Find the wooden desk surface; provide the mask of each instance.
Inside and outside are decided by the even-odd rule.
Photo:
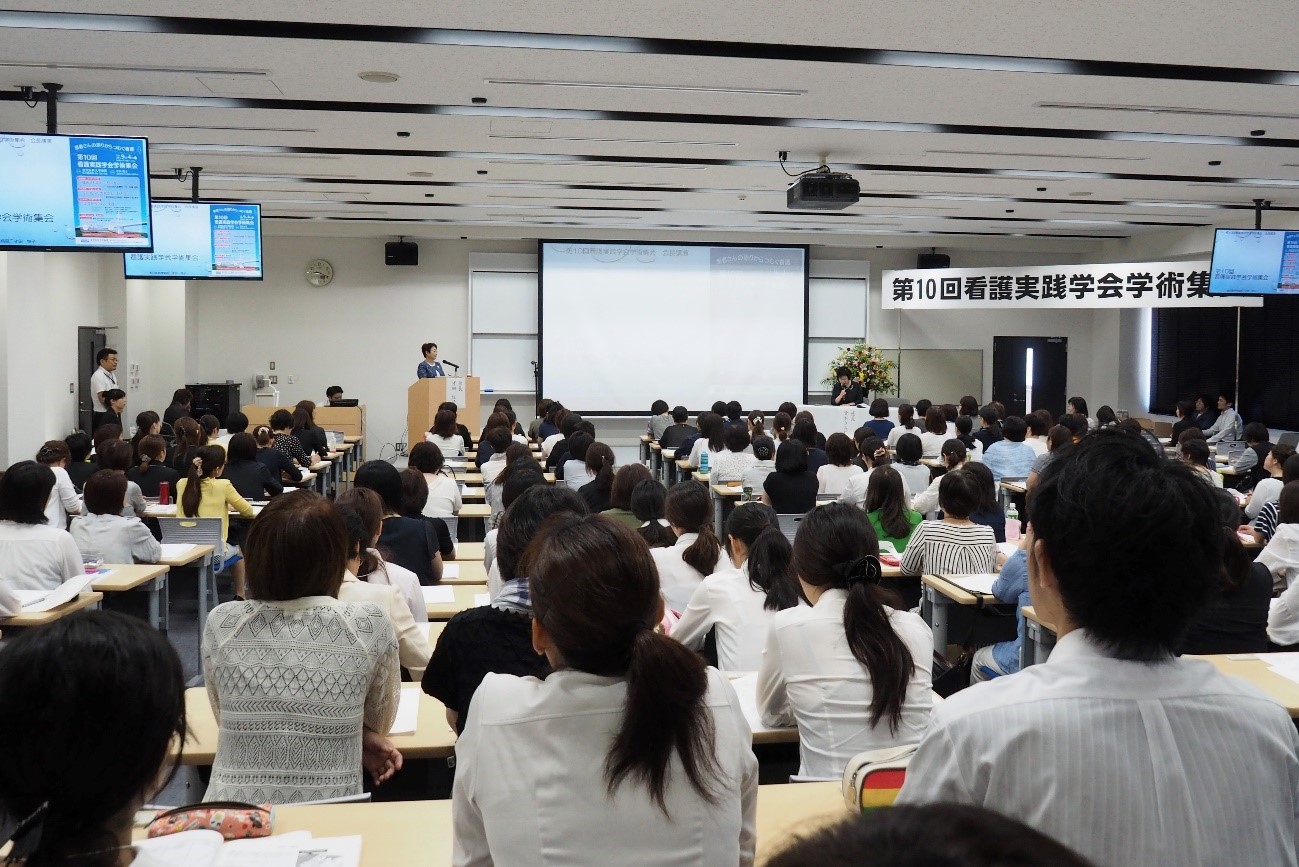
[[[405,759],[440,758],[452,755],[454,751],[455,734],[447,722],[444,705],[436,699],[420,692],[420,703],[416,733],[392,736],[391,741],[400,751]],[[184,749],[183,764],[209,766],[214,762],[218,738],[218,728],[206,689],[202,686],[186,689],[185,697],[187,722],[191,732]],[[418,684],[403,684],[403,689],[419,690]]]
[[[91,584],[93,591],[106,592],[122,592],[134,589],[153,580],[159,576],[167,573],[169,569],[168,565],[129,564],[131,565],[105,564],[104,568],[110,570],[110,574],[95,579]]]
[[[215,551],[215,547],[211,545],[196,545],[191,548],[189,553],[177,558],[163,558],[158,565],[163,565],[175,568],[189,565],[205,557],[212,555]]]
[[[487,581],[487,570],[480,557],[476,560],[457,560],[444,563],[444,573],[441,583],[448,586],[475,585],[484,589]],[[458,574],[455,578],[447,577],[445,569],[450,566],[455,566]],[[463,544],[470,543],[457,543],[457,549]]]
[[[361,850],[360,867],[390,867],[414,863],[427,867],[450,867],[453,844],[452,803],[449,799],[371,803],[276,806],[275,833],[308,831],[315,837],[362,835],[364,841]],[[793,832],[810,830],[848,815],[837,782],[816,783],[767,785],[759,787],[756,825],[759,855],[773,851]],[[134,832],[137,839],[144,836],[143,828]]]
[[[358,444],[364,442],[364,436],[355,435],[345,435],[343,439],[345,443],[352,444]]]
[[[1264,692],[1287,710],[1292,718],[1299,718],[1299,684],[1272,671],[1264,660],[1253,654],[1223,654],[1195,657],[1209,662],[1225,674],[1238,677],[1249,682]]]
[[[461,611],[477,606],[476,596],[488,593],[488,588],[485,584],[466,584],[450,585],[455,595],[455,602],[444,604],[431,603],[426,605],[427,616],[430,621],[440,620],[445,622]]]
[[[710,484],[710,489],[712,493],[721,498],[739,498],[743,492],[743,487],[741,482],[728,483]],[[708,477],[703,477],[699,480],[704,481]]]
[[[947,580],[940,575],[927,575],[920,576],[923,583],[937,590],[943,595],[960,605],[996,604],[999,600],[989,594],[973,593]]]
[[[471,561],[483,562],[485,555],[485,542],[456,542],[456,557],[454,562],[461,563]]]
[[[478,518],[485,519],[491,516],[491,512],[490,507],[485,503],[469,503],[463,505],[456,516],[461,519]]]
[[[1026,493],[1026,487],[1025,483],[1005,481],[1000,483],[1001,488],[1013,494],[1022,494]]]
[[[1054,625],[1045,621],[1037,615],[1033,606],[1024,606],[1021,610],[1026,619],[1038,624],[1044,628],[1054,633],[1055,629]]]
[[[58,620],[77,611],[91,607],[100,603],[103,599],[103,592],[83,592],[77,597],[62,605],[45,612],[19,614],[0,620],[1,625],[12,628],[41,626]]]

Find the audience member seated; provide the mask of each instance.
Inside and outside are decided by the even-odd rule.
[[[1251,524],[1242,525],[1239,529],[1242,533],[1249,532],[1258,544],[1265,545],[1270,541],[1274,534],[1279,521],[1279,502],[1274,500],[1263,507]],[[1299,481],[1299,455],[1293,455],[1285,460],[1281,479],[1283,487],[1295,481]]]
[[[630,504],[631,510],[640,524],[637,531],[650,548],[672,548],[677,542],[677,536],[671,529],[668,521],[665,516],[666,491],[656,480],[651,482],[640,481],[633,489]]]
[[[108,611],[81,611],[13,638],[0,656],[0,695],[4,696],[5,712],[0,718],[0,808],[7,820],[0,840],[13,834],[7,863],[29,865],[79,865],[83,867],[113,867],[130,863],[146,867],[160,863],[131,849],[135,816],[170,781],[172,747],[182,747],[187,734],[182,664],[166,637],[139,619]]]
[[[753,410],[748,414],[746,425],[751,442],[754,437],[761,436],[766,434],[765,428],[766,420],[764,414],[758,410]]]
[[[1181,433],[1192,427],[1197,427],[1197,414],[1195,410],[1195,400],[1184,399],[1178,401],[1175,407],[1175,415],[1177,419],[1172,426],[1170,442],[1175,445]]]
[[[970,519],[975,523],[993,528],[995,538],[998,543],[1005,542],[1005,516],[1000,505],[997,492],[998,488],[986,464],[977,462],[969,462],[960,470],[969,475],[977,493],[977,500],[974,508],[970,514]]]
[[[539,444],[544,437],[541,434],[541,429],[549,412],[555,401],[547,398],[543,398],[537,402],[536,409],[536,417],[530,424],[526,432],[529,440]]]
[[[502,583],[490,605],[472,608],[452,616],[439,639],[421,684],[424,691],[444,703],[449,724],[459,733],[465,729],[474,694],[485,677],[494,673],[544,679],[552,672],[546,658],[533,649],[533,617],[529,579],[519,572],[524,552],[545,523],[562,515],[587,515],[585,505],[576,493],[561,486],[538,485],[523,491],[503,516],[497,533],[496,558]]]
[[[172,402],[164,411],[162,419],[163,423],[174,429],[177,421],[182,418],[189,418],[193,397],[192,392],[184,388],[174,390]]]
[[[762,501],[773,507],[780,514],[804,514],[815,507],[819,483],[815,474],[808,467],[808,452],[804,444],[796,439],[790,439],[781,444],[776,454],[775,471],[768,474],[763,485]]]
[[[999,483],[1004,479],[1026,479],[1039,453],[1025,441],[1028,429],[1026,420],[1014,415],[1005,420],[1002,426],[1004,438],[994,443],[985,450],[981,461],[991,472],[995,482]]]
[[[775,614],[758,673],[757,702],[763,724],[772,726],[798,724],[800,744],[800,776],[819,779],[840,779],[850,758],[865,750],[916,743],[927,726],[932,704],[931,669],[934,651],[931,630],[917,614],[896,609],[897,598],[882,586],[877,543],[865,513],[840,502],[810,512],[800,525],[792,548],[798,582],[809,605],[790,608]]]
[[[160,435],[162,423],[158,414],[150,410],[146,410],[137,414],[136,419],[136,429],[129,441],[132,451],[133,460],[138,460],[140,442],[148,435]]]
[[[647,423],[646,433],[652,441],[659,441],[664,432],[672,425],[673,420],[669,412],[669,406],[666,401],[660,399],[654,401],[651,407],[651,416]]]
[[[941,470],[933,471],[942,473],[934,477],[926,489],[910,498],[910,508],[923,516],[939,509],[939,489],[943,476],[966,465],[969,459],[966,447],[961,439],[949,439],[943,446],[940,456],[943,465]],[[961,416],[958,420],[965,419],[968,423],[968,417]]]
[[[257,446],[253,436],[243,431],[231,436],[226,449],[227,461],[223,475],[245,500],[263,500],[283,493],[284,487],[277,475],[273,476],[265,464],[257,460]]]
[[[506,452],[512,443],[512,437],[507,426],[497,426],[486,431],[483,439],[480,443],[479,457],[485,450],[491,456],[478,464],[485,485],[490,484],[506,465]],[[560,471],[556,470],[557,478]]]
[[[1273,581],[1266,565],[1252,560],[1232,525],[1238,512],[1235,502],[1224,497],[1220,509],[1223,526],[1224,553],[1223,566],[1210,601],[1194,620],[1181,640],[1178,649],[1179,654],[1221,654],[1262,653],[1268,650],[1267,628]]]
[[[922,513],[909,508],[901,475],[891,466],[886,465],[873,469],[868,487],[864,507],[873,530],[880,543],[887,542],[891,544],[895,552],[900,554],[905,550],[916,528],[924,518]]]
[[[773,417],[772,430],[772,437],[778,446],[789,439],[792,434],[793,418],[793,414],[780,411]]]
[[[535,473],[544,477],[544,469],[534,458],[528,446],[512,442],[504,454],[504,466],[491,483],[485,485],[484,492],[485,500],[490,509],[489,522],[494,524],[506,507],[505,498],[505,490],[511,478],[520,473]]]
[[[1204,432],[1208,443],[1212,445],[1225,441],[1240,441],[1243,435],[1243,422],[1234,406],[1234,396],[1228,392],[1221,392],[1217,398],[1217,404],[1218,416],[1211,426]]]
[[[1243,437],[1247,447],[1238,457],[1231,461],[1230,466],[1239,473],[1246,473],[1246,479],[1238,486],[1240,490],[1249,490],[1269,474],[1264,469],[1266,458],[1271,448],[1270,433],[1266,425],[1260,422],[1252,422],[1244,426]]]
[[[303,471],[285,451],[276,447],[276,438],[269,426],[261,425],[255,428],[252,434],[257,445],[256,459],[266,467],[274,479],[286,479],[298,484],[303,478]]]
[[[424,514],[428,496],[428,487],[423,475],[416,469],[409,466],[399,473],[401,488],[401,499],[400,514],[405,517],[429,524],[433,529],[437,541],[438,551],[443,561],[455,560],[455,540],[451,538],[449,526],[444,519],[437,517],[429,517]]]
[[[758,771],[740,704],[726,678],[694,654],[652,628],[663,613],[658,582],[646,549],[629,529],[597,517],[566,516],[549,524],[525,553],[519,572],[528,576],[533,612],[533,644],[555,670],[545,679],[489,674],[476,691],[466,727],[458,742],[453,811],[456,864],[506,864],[535,862],[540,851],[551,851],[564,863],[603,863],[614,840],[621,851],[653,852],[652,860],[663,863],[748,864],[753,861]]]
[[[422,518],[418,519],[402,516],[402,473],[386,461],[371,460],[361,465],[355,474],[354,486],[371,489],[379,495],[384,505],[383,530],[379,544],[389,560],[417,575],[421,585],[434,585],[440,581],[443,560],[437,531],[433,524]]]
[[[48,525],[44,509],[55,484],[55,475],[51,469],[34,461],[23,461],[10,466],[0,479],[0,581],[8,591],[51,591],[66,581],[84,574],[81,557],[76,544],[66,529]]]
[[[85,514],[73,520],[70,532],[82,557],[97,557],[107,564],[157,563],[162,555],[161,545],[139,518],[122,516],[128,484],[123,473],[115,470],[99,470],[87,482],[84,489]]]
[[[212,443],[228,449],[229,442],[234,435],[248,432],[249,421],[246,415],[235,409],[228,414],[224,424],[224,433],[220,436],[213,438]]]
[[[567,458],[562,465],[556,467],[555,473],[557,480],[562,480],[565,486],[572,490],[577,491],[595,477],[586,468],[586,454],[589,447],[594,441],[594,437],[584,432],[575,432],[568,440]]]
[[[1268,543],[1255,559],[1267,568],[1273,579],[1273,590],[1284,591],[1299,583],[1299,511],[1299,482],[1290,482],[1284,486],[1278,500],[1278,519]],[[1295,602],[1289,603],[1299,610],[1299,590]],[[1293,644],[1299,643],[1297,640],[1277,643]]]
[[[759,496],[764,487],[766,479],[775,469],[776,444],[772,438],[764,434],[753,437],[750,448],[754,460],[752,464],[746,468],[740,479],[742,487],[750,489]]]
[[[594,442],[586,451],[586,472],[592,479],[576,491],[585,500],[587,510],[596,515],[612,507],[613,481],[613,450],[602,442]]]
[[[699,416],[699,436],[694,442],[690,453],[686,459],[692,468],[700,468],[703,453],[707,453],[710,468],[725,448],[725,420],[723,416],[711,412]]]
[[[939,505],[945,516],[939,521],[924,520],[914,531],[901,560],[901,571],[908,576],[927,574],[983,574],[995,572],[1002,555],[997,551],[994,531],[991,527],[973,522],[970,517],[979,501],[979,492],[974,478],[963,469],[943,475],[939,488]]]
[[[1098,423],[1095,418],[1090,417],[1087,403],[1085,399],[1081,397],[1070,397],[1066,404],[1065,414],[1079,417],[1085,422],[1087,431],[1092,431],[1097,429]]]
[[[89,435],[78,430],[64,439],[69,450],[69,462],[66,469],[75,490],[80,493],[85,482],[98,468],[97,464],[93,464],[88,462],[93,445]]]
[[[457,431],[457,421],[455,412],[448,410],[440,410],[435,415],[433,424],[425,435],[425,441],[435,445],[447,456],[456,457],[462,457],[466,451],[463,439]]]
[[[1096,417],[1096,421],[1097,429],[1112,427],[1117,426],[1119,420],[1113,408],[1107,405],[1103,405],[1097,410]]]
[[[1198,427],[1203,431],[1208,431],[1217,420],[1220,413],[1217,408],[1215,399],[1208,395],[1197,395],[1195,402],[1195,420]]]
[[[444,454],[439,445],[427,441],[421,443],[417,443],[411,448],[408,463],[424,475],[428,488],[428,498],[423,512],[425,516],[443,518],[456,516],[463,504],[461,487],[453,475],[446,467],[444,461]]]
[[[1036,614],[1056,629],[1057,642],[1048,662],[955,694],[937,708],[907,772],[899,804],[950,802],[986,807],[1025,821],[1106,867],[1293,863],[1295,856],[1295,816],[1299,814],[1299,736],[1285,710],[1254,687],[1220,673],[1211,663],[1172,656],[1178,641],[1217,588],[1223,565],[1223,540],[1215,495],[1184,466],[1160,458],[1131,437],[1102,431],[1050,462],[1029,499],[1028,580]],[[1106,805],[1099,813],[1078,810],[1083,803]],[[1024,764],[1031,755],[1051,756],[1050,761]]]
[[[255,515],[251,506],[235,489],[227,479],[222,478],[226,453],[217,446],[202,446],[191,463],[187,477],[178,482],[177,516],[219,518],[221,522],[220,537],[224,544],[216,551],[216,557],[231,574],[235,596],[243,599],[245,583],[245,569],[241,548],[229,542],[230,529],[229,517],[232,510],[243,518],[251,520]]]
[[[413,572],[394,563],[386,561],[377,547],[377,539],[381,535],[384,505],[376,492],[370,489],[352,487],[341,493],[335,501],[336,505],[349,508],[358,513],[367,527],[374,527],[373,541],[369,542],[360,564],[361,571],[355,573],[360,581],[396,588],[408,607],[413,621],[417,624],[427,623],[427,610],[418,576]]]
[[[464,448],[466,452],[474,448],[475,443],[467,427],[457,421],[456,426],[456,433],[461,436]],[[450,401],[439,404],[437,412],[450,411],[458,415],[458,408],[455,402]]]
[[[377,542],[382,526],[382,505],[373,491],[358,489],[363,499],[335,506],[348,533],[348,560],[342,582],[337,592],[338,601],[346,603],[372,602],[387,614],[397,640],[399,664],[410,673],[411,680],[418,681],[422,678],[432,653],[427,640],[427,616],[421,593],[419,607],[424,617],[417,622],[408,600],[399,588],[376,581],[362,580],[357,575],[371,575],[380,572],[378,558],[369,552]],[[359,502],[364,502],[360,512],[356,507]]]
[[[294,424],[293,415],[286,410],[280,409],[271,414],[269,425],[273,433],[273,447],[295,462],[298,467],[309,469],[313,464],[312,459],[304,449],[299,439],[292,435]]]
[[[971,684],[1018,672],[1020,668],[1020,656],[1025,637],[1026,626],[1022,608],[1032,604],[1028,587],[1026,551],[1024,547],[1025,541],[1021,537],[1020,548],[1006,560],[991,589],[994,597],[1001,603],[1016,605],[1017,630],[1016,638],[979,648],[973,656],[970,675]]]
[[[116,470],[125,474],[133,467],[134,457],[129,443],[116,439],[101,443],[97,456],[97,465],[100,470]],[[128,480],[125,506],[122,515],[144,518],[147,506],[141,489],[136,483]]]
[[[1028,431],[1024,441],[1034,452],[1035,458],[1045,454],[1048,450],[1047,436],[1052,425],[1049,413],[1039,410],[1028,414],[1025,418]]]
[[[897,409],[899,421],[897,425],[892,428],[884,439],[887,447],[891,450],[896,448],[897,443],[901,436],[908,433],[913,433],[918,436],[923,430],[923,426],[915,420],[915,408],[911,403],[900,403]]]
[[[324,430],[315,423],[314,414],[316,407],[314,402],[307,400],[302,400],[297,403],[293,414],[294,426],[292,434],[302,444],[304,451],[310,454],[314,453],[322,457],[326,456],[330,452],[328,436]]]
[[[1276,501],[1284,484],[1283,477],[1283,468],[1286,462],[1296,452],[1292,446],[1279,444],[1271,446],[1263,463],[1264,477],[1255,485],[1244,506],[1245,521],[1253,521],[1266,505]]]
[[[642,522],[631,509],[631,498],[636,486],[642,482],[654,478],[644,464],[634,463],[621,466],[614,475],[609,497],[609,508],[600,513],[607,517],[616,520],[634,530],[639,528]]]
[[[845,434],[836,431],[828,437],[825,453],[827,458],[827,463],[816,470],[818,482],[818,495],[840,497],[853,477],[862,475],[864,470],[852,462],[857,450],[853,440]]]
[[[202,432],[202,438],[201,445],[217,445],[223,448],[225,447],[217,442],[220,430],[220,421],[216,416],[209,414],[205,414],[198,419],[198,423]]]
[[[880,438],[872,434],[863,438],[858,445],[859,455],[858,461],[864,468],[864,473],[850,477],[839,497],[838,500],[864,509],[870,478],[874,469],[878,467],[893,464],[888,449]],[[910,493],[904,476],[903,484],[909,499]]]
[[[336,599],[348,562],[348,535],[337,508],[311,491],[299,491],[273,499],[249,530],[246,548],[251,599],[222,604],[210,613],[202,643],[202,668],[209,698],[220,729],[206,800],[277,804],[361,795],[363,764],[377,784],[399,769],[402,758],[385,738],[396,716],[399,694],[398,644],[387,612],[374,602],[346,602]]]
[[[1002,431],[1001,417],[993,405],[989,404],[981,408],[979,412],[980,429],[974,433],[975,439],[979,441],[985,454],[992,445],[1003,437]]]
[[[54,528],[67,529],[69,516],[79,514],[81,510],[81,502],[66,470],[70,457],[70,453],[65,442],[58,440],[52,440],[44,443],[36,454],[36,461],[49,468],[55,475],[55,485],[44,508],[47,523]]]
[[[752,441],[746,424],[731,422],[725,426],[723,434],[724,450],[714,456],[710,454],[710,482],[717,484],[742,481],[745,473],[758,462],[752,450]]]
[[[186,416],[177,420],[173,427],[175,438],[174,444],[171,450],[170,466],[183,477],[202,442],[204,436],[198,422]]]
[[[1223,480],[1221,475],[1210,467],[1211,458],[1209,446],[1206,439],[1188,438],[1180,445],[1182,461],[1192,468],[1199,478],[1210,486],[1219,488],[1223,488]]]
[[[512,413],[498,411],[489,415],[481,436],[474,460],[475,464],[481,469],[494,456],[505,451],[511,442],[516,441],[513,429],[516,423],[512,418]],[[497,429],[504,429],[507,437],[503,440],[491,437],[491,432]],[[526,446],[526,438],[520,438]]]
[[[564,421],[571,413],[561,404],[557,402],[551,405],[545,421],[539,426],[539,433],[542,437],[541,446],[542,455],[548,458],[555,445],[566,438],[572,432],[571,428],[566,434]]]
[[[143,498],[159,498],[160,485],[165,482],[169,487],[170,497],[174,498],[181,475],[165,463],[167,448],[166,441],[162,436],[150,434],[141,440],[137,449],[137,463],[126,472],[126,479],[137,485]]]
[[[877,398],[871,402],[869,412],[872,418],[864,424],[878,437],[883,440],[887,439],[895,425],[889,418],[889,408],[887,400],[881,398]]]
[[[765,867],[857,867],[869,864],[902,867],[1096,867],[1058,842],[1020,822],[989,810],[954,803],[869,810],[798,836],[764,862]]]
[[[681,612],[703,579],[721,569],[729,569],[722,557],[721,544],[713,529],[713,511],[708,488],[692,480],[682,480],[669,489],[665,503],[665,516],[677,540],[671,548],[652,548],[651,553],[659,575],[659,584],[669,608]]]
[[[922,464],[923,448],[920,438],[914,434],[904,434],[898,441],[896,449],[896,462],[895,467],[905,480],[908,492],[924,491],[929,485],[932,473],[930,468]]]
[[[808,470],[815,474],[821,467],[826,465],[829,461],[825,451],[826,438],[817,431],[814,420],[808,412],[804,411],[799,413],[795,418],[791,438],[802,442],[807,449]]]
[[[689,414],[687,409],[683,406],[678,405],[672,409],[671,415],[673,423],[664,430],[658,441],[664,451],[675,450],[690,436],[698,432],[697,428],[689,424]]]
[[[934,459],[939,457],[943,443],[950,438],[944,413],[940,407],[931,407],[925,415],[924,420],[924,430],[919,436],[921,441],[923,458]]]
[[[672,629],[671,636],[692,650],[701,651],[709,631],[715,631],[718,668],[724,671],[755,671],[759,667],[774,613],[798,604],[797,588],[791,569],[791,546],[779,528],[777,513],[769,506],[753,501],[738,504],[727,519],[726,530],[730,560],[735,569],[720,569],[705,578],[694,591],[680,619]]]
[[[1083,434],[1079,432],[1084,423],[1075,416],[1062,416],[1060,420],[1070,422],[1055,425],[1048,431],[1048,452],[1036,458],[1026,483],[1026,490],[1032,491],[1039,477],[1052,460],[1080,441]],[[1077,429],[1069,426],[1074,425]]]

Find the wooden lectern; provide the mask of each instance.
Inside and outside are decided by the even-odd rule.
[[[476,437],[480,430],[480,378],[475,376],[461,377],[436,377],[419,379],[408,387],[408,448],[424,440],[424,434],[432,427],[439,405],[449,401],[456,402],[459,407],[457,415],[459,423],[464,425]],[[459,392],[463,384],[463,394]]]

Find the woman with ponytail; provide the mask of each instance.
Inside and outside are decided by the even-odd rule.
[[[523,555],[520,573],[527,576],[533,614],[532,642],[554,670],[545,680],[489,673],[478,688],[457,746],[457,770],[452,793],[456,864],[606,864],[614,852],[637,853],[642,861],[666,864],[751,864],[754,859],[757,765],[738,700],[726,678],[678,643],[652,629],[664,612],[653,560],[634,531],[601,516],[566,516],[550,520]]]
[[[788,413],[782,411],[777,413],[773,419],[772,436],[778,446],[789,439],[791,435],[793,424],[792,416]]]
[[[150,410],[139,412],[136,417],[136,431],[132,436],[130,442],[133,460],[139,458],[139,444],[147,435],[161,435],[161,420],[158,414]]]
[[[797,606],[775,614],[758,675],[757,702],[764,725],[798,725],[800,736],[801,776],[838,780],[851,756],[867,750],[917,743],[928,723],[932,702],[930,669],[934,648],[930,629],[917,614],[895,609],[896,597],[882,586],[877,542],[865,512],[840,502],[814,510],[801,522],[793,547],[793,563],[801,593],[810,606]]]
[[[232,509],[241,517],[251,520],[255,517],[254,509],[235,489],[229,480],[221,478],[226,458],[225,450],[217,446],[203,446],[197,450],[189,465],[186,477],[178,482],[178,504],[177,515],[181,517],[217,517],[221,519],[221,540],[226,540],[229,533],[229,516]],[[236,599],[244,599],[245,572],[242,554],[238,546],[226,543],[215,553],[231,573]]]
[[[940,454],[943,469],[936,471],[939,473],[931,482],[927,489],[911,497],[911,509],[923,515],[939,510],[939,487],[945,474],[964,466],[971,457],[967,446],[961,438],[948,439],[943,445]],[[957,419],[964,418],[968,425],[968,417],[963,416]]]
[[[174,423],[175,442],[172,454],[172,468],[183,476],[187,473],[204,435],[197,421],[188,417],[181,417]]]
[[[668,606],[677,611],[683,610],[694,592],[705,577],[727,566],[722,560],[721,544],[713,528],[713,508],[707,487],[688,479],[679,482],[669,490],[665,503],[665,516],[673,533],[677,537],[675,545],[669,548],[654,548],[651,552],[657,567],[662,591]]]
[[[760,410],[753,410],[748,415],[748,419],[747,423],[749,436],[751,440],[756,437],[766,435],[765,426],[765,418],[763,414]]]
[[[704,579],[694,592],[681,619],[672,629],[671,636],[692,650],[701,650],[709,630],[716,629],[718,667],[725,671],[754,671],[759,667],[772,618],[776,612],[796,605],[798,600],[790,565],[792,554],[790,544],[779,529],[777,514],[770,506],[756,502],[738,504],[726,522],[727,541],[734,570],[720,571]]]
[[[611,448],[604,443],[596,442],[590,445],[586,453],[585,468],[592,480],[579,488],[578,492],[586,503],[591,513],[599,513],[612,508],[611,496],[615,472],[614,464],[615,457]]]
[[[159,496],[160,483],[167,482],[172,492],[176,491],[180,476],[179,472],[165,465],[167,447],[165,439],[161,435],[151,434],[141,439],[137,448],[137,463],[126,472],[127,480],[139,486],[142,496],[155,498]]]

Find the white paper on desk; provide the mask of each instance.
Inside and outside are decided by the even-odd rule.
[[[177,560],[182,559],[189,555],[196,546],[192,544],[184,543],[165,543],[161,545],[161,560]]]
[[[489,593],[480,593],[474,595],[474,606],[477,607],[488,605],[491,601],[491,597]]]
[[[164,505],[154,504],[146,505],[145,516],[158,517],[175,516],[177,511],[175,504]]]
[[[757,706],[756,692],[757,686],[757,672],[746,674],[731,680],[731,685],[736,691],[741,709],[753,733],[761,732],[782,731],[781,727],[768,726],[762,723]]]
[[[228,841],[222,848],[214,867],[297,867],[300,851],[313,845],[312,835],[307,830],[261,838]]]
[[[362,843],[362,836],[357,835],[348,837],[314,838],[310,842],[299,847],[296,867],[359,867]]]
[[[1003,542],[1001,543],[997,543],[997,549],[1008,558],[1014,555],[1019,549],[1017,542]]]
[[[943,575],[945,580],[972,593],[992,595],[992,586],[998,576],[990,573],[986,574],[956,575]]]
[[[24,601],[22,611],[26,613],[38,613],[48,611],[72,600],[90,585],[97,575],[82,575],[64,582],[59,587],[49,591],[35,591],[42,595],[38,598],[32,598],[31,602]]]
[[[449,586],[424,586],[422,589],[425,604],[451,604],[455,602],[455,597],[454,588]]]
[[[397,712],[389,734],[396,735],[413,734],[417,730],[419,705],[421,690],[418,686],[402,687]]]
[[[459,571],[458,564],[454,563],[444,563],[442,578],[444,579],[459,579]]]

